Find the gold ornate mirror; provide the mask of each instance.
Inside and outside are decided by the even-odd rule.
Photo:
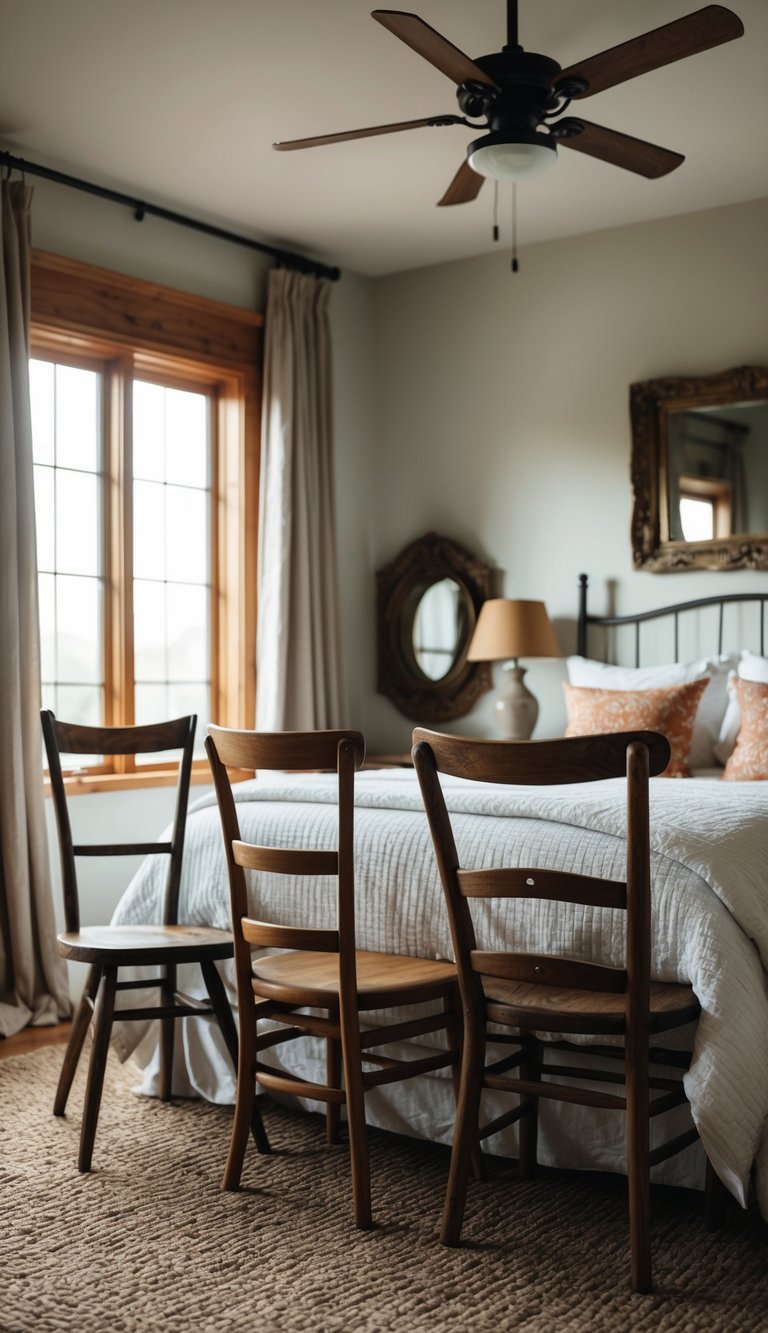
[[[632,538],[634,567],[659,572],[696,568],[718,570],[743,568],[768,569],[768,369],[747,366],[704,377],[659,379],[631,385],[633,517]]]
[[[468,663],[467,652],[480,607],[491,592],[492,568],[471,556],[460,544],[431,532],[407,546],[393,562],[377,572],[378,691],[388,697],[407,718],[427,723],[446,721],[466,714],[478,697],[493,685],[489,663]]]

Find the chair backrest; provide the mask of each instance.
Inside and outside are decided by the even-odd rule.
[[[66,929],[71,932],[80,930],[80,918],[76,866],[76,857],[139,855],[166,853],[171,857],[163,907],[163,925],[177,925],[179,892],[194,740],[197,718],[193,714],[165,722],[141,726],[95,727],[62,722],[49,710],[42,710],[41,716],[59,844]],[[96,844],[74,844],[72,834],[60,756],[64,754],[101,754],[113,756],[163,752],[180,749],[175,810],[170,842]]]
[[[536,742],[512,742],[474,740],[415,729],[413,756],[430,828],[449,915],[458,973],[464,1003],[474,1010],[483,1005],[482,975],[546,987],[562,987],[627,994],[628,1021],[641,1024],[648,1013],[650,989],[650,866],[648,777],[662,772],[669,760],[670,748],[666,738],[654,732],[633,732]],[[485,782],[535,785],[577,783],[627,776],[627,867],[624,881],[609,881],[569,871],[528,867],[473,868],[461,866],[439,773]],[[478,949],[468,898],[526,898],[623,909],[627,912],[625,967],[621,968],[550,955]]]
[[[249,994],[252,948],[299,949],[340,954],[340,971],[348,983],[355,986],[354,851],[354,775],[365,759],[364,737],[358,731],[344,730],[272,733],[233,730],[210,726],[205,744],[211,768],[221,820],[230,888],[238,993]],[[263,846],[242,840],[228,768],[251,771],[294,771],[329,770],[337,774],[338,810],[337,846],[335,850]],[[248,911],[246,869],[275,873],[337,877],[336,927],[311,929],[251,919]]]

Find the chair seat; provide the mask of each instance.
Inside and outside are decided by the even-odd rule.
[[[452,963],[407,956],[357,950],[356,960],[359,1009],[374,1009],[395,1003],[404,1005],[442,997],[452,992],[456,985],[456,970]],[[279,999],[294,1004],[325,1006],[332,1004],[339,991],[339,960],[336,954],[303,951],[276,954],[253,960],[253,993],[266,998]]]
[[[550,987],[483,976],[487,1016],[491,1021],[530,1029],[587,1033],[625,1033],[627,995],[562,987]],[[652,982],[650,988],[650,1031],[657,1032],[683,1025],[698,1018],[700,1007],[691,987],[677,984]]]
[[[225,959],[233,956],[233,938],[229,931],[193,925],[117,925],[109,926],[83,927],[79,932],[63,932],[58,935],[59,952],[66,958],[82,962],[113,965],[139,965],[171,961],[176,962]]]

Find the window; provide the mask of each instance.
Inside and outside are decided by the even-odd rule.
[[[33,328],[30,373],[37,524],[43,703],[64,719],[96,725],[146,723],[190,712],[198,714],[197,766],[201,779],[208,776],[202,747],[208,721],[241,727],[252,723],[255,688],[255,555],[260,317],[37,253],[33,261]],[[150,761],[95,756],[79,764],[73,784],[112,786],[164,778]]]
[[[730,536],[732,532],[732,493],[730,484],[726,481],[681,475],[679,479],[679,514],[683,540],[691,542],[711,540]]]

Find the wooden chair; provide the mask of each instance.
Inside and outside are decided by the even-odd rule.
[[[340,1106],[347,1107],[355,1224],[365,1230],[372,1224],[364,1097],[368,1089],[452,1065],[457,1088],[461,1030],[455,967],[448,962],[356,950],[354,899],[354,776],[364,760],[364,740],[359,732],[338,730],[305,733],[261,734],[210,727],[206,744],[219,806],[230,881],[238,998],[240,1042],[236,1110],[222,1187],[232,1191],[239,1186],[256,1083],[275,1091],[319,1100],[327,1106],[326,1135],[329,1142],[337,1141]],[[338,776],[338,846],[321,850],[260,846],[242,841],[227,766],[242,770],[334,770]],[[250,917],[244,870],[336,878],[336,901],[322,908],[323,927],[285,926]],[[278,1070],[258,1058],[266,1048],[310,1034],[326,1038],[327,1080],[321,1085]],[[447,1033],[448,1048],[417,1059],[403,1061],[375,1053],[382,1045],[443,1030]],[[362,1029],[362,1013],[439,1001],[443,1010]],[[260,1034],[257,1023],[265,1018],[279,1021],[281,1028]],[[277,949],[286,951],[252,958],[253,949]],[[300,1012],[310,1008],[323,1014]]]
[[[59,842],[66,930],[58,936],[59,951],[65,958],[90,964],[90,972],[74,1018],[55,1097],[54,1115],[63,1116],[89,1024],[94,1018],[94,1034],[89,1066],[78,1160],[79,1171],[90,1171],[111,1030],[114,1021],[161,1019],[160,1099],[166,1101],[171,1098],[175,1019],[187,1016],[215,1015],[235,1068],[237,1063],[237,1036],[232,1012],[215,963],[233,956],[232,933],[212,928],[178,924],[179,890],[196,716],[189,716],[154,725],[106,728],[84,726],[58,721],[50,710],[41,714]],[[60,760],[61,753],[131,755],[181,749],[175,813],[170,842],[74,845]],[[78,856],[120,856],[137,854],[169,854],[170,860],[161,925],[81,926],[76,867]],[[209,999],[206,1003],[184,996],[176,988],[177,965],[199,962]],[[117,991],[160,988],[161,1003],[148,1007],[115,1009]],[[143,968],[149,966],[160,970],[153,980],[118,980],[119,967]],[[254,1106],[253,1132],[264,1151],[269,1149],[257,1110]]]
[[[626,1114],[632,1290],[651,1291],[649,1168],[683,1149],[698,1138],[695,1128],[650,1151],[649,1119],[686,1101],[682,1081],[649,1075],[649,1037],[696,1020],[700,1006],[689,986],[651,982],[649,803],[648,778],[663,771],[671,754],[667,739],[650,731],[537,742],[505,742],[470,740],[415,729],[413,755],[447,902],[464,1012],[465,1038],[459,1104],[440,1239],[445,1246],[458,1245],[465,1206],[470,1147],[518,1119],[520,1176],[530,1178],[535,1172],[539,1098],[620,1110]],[[439,778],[440,773],[491,783],[558,784],[627,776],[627,879],[615,882],[559,870],[524,867],[481,869],[461,865]],[[538,954],[478,949],[470,907],[470,899],[530,898],[626,911],[626,955],[624,968]],[[543,1061],[545,1046],[574,1050],[565,1043],[542,1043],[533,1032],[621,1035],[624,1049],[607,1046],[578,1047],[605,1056],[623,1056],[623,1071],[585,1069]],[[483,1087],[518,1093],[518,1105],[481,1128],[480,1104]],[[513,1054],[486,1066],[486,1024],[516,1029],[514,1034],[492,1035],[519,1048]],[[712,1229],[719,1224],[722,1195],[707,1164],[707,1221]],[[591,1088],[594,1083],[624,1085],[624,1097]],[[653,1064],[664,1060],[663,1052],[653,1051]]]

